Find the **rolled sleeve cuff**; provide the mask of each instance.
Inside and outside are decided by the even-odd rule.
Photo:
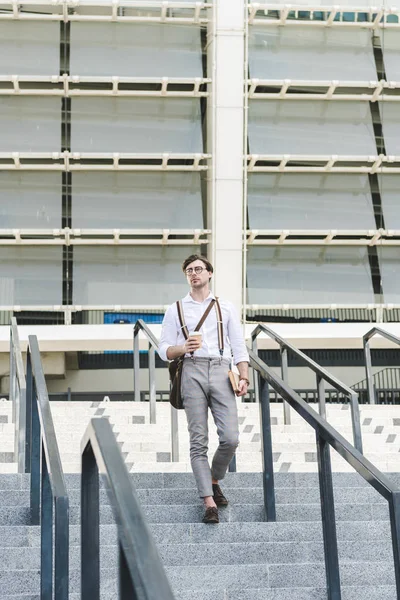
[[[158,353],[162,361],[169,362],[169,360],[167,357],[167,351],[170,346],[170,345],[165,343],[159,346]]]
[[[241,349],[237,352],[233,351],[233,357],[235,365],[236,365],[241,362],[248,362],[249,364],[249,355],[246,349]]]

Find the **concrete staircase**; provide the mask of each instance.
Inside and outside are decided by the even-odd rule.
[[[192,475],[184,473],[140,473],[131,476],[137,490],[177,599],[188,600],[326,600],[326,591],[317,474],[276,473],[277,523],[265,523],[262,502],[261,474],[253,473],[227,474],[223,488],[230,500],[230,506],[220,510],[221,523],[216,526],[201,524],[202,508],[197,496]],[[334,477],[337,522],[343,592],[342,600],[396,600],[387,503],[356,474],[336,473]],[[29,526],[29,480],[27,475],[3,474],[0,478],[0,600],[39,600],[39,528]],[[101,490],[101,569],[103,599],[116,600],[116,577],[117,559],[116,530],[106,494]],[[79,599],[79,475],[66,475],[71,504],[71,600]],[[394,480],[400,484],[400,475],[392,475]]]
[[[203,509],[196,493],[193,476],[189,471],[187,433],[184,413],[179,413],[181,463],[170,463],[170,439],[169,404],[157,406],[157,425],[148,424],[148,404],[102,402],[98,404],[59,402],[52,406],[71,501],[71,600],[80,599],[79,528],[80,476],[76,473],[80,468],[80,440],[89,420],[93,416],[110,418],[119,441],[170,580],[178,600],[326,600],[326,591],[318,483],[316,473],[299,471],[316,469],[316,463],[305,453],[315,453],[314,433],[294,415],[291,426],[282,425],[282,405],[272,406],[276,476],[277,523],[265,523],[263,510],[258,406],[239,404],[241,446],[238,456],[238,473],[227,474],[223,487],[230,501],[230,507],[220,510],[221,523],[217,526],[206,526],[201,523]],[[337,471],[334,475],[336,510],[344,600],[396,600],[387,503],[356,474],[343,472],[347,466],[332,453],[332,461]],[[0,478],[0,600],[39,600],[40,537],[38,528],[29,526],[29,476],[3,472]],[[361,407],[366,456],[376,456],[378,466],[398,465],[400,439],[397,407],[368,407]],[[116,600],[117,562],[116,529],[107,497],[103,489],[101,496],[102,583],[103,599]],[[1,464],[4,470],[16,468],[13,458],[13,429],[10,403],[1,402],[0,410],[0,457],[10,460]],[[351,440],[349,407],[328,406],[328,419]],[[390,474],[391,478],[400,486],[400,474]],[[211,447],[216,445],[216,436],[212,434]]]
[[[157,424],[149,424],[149,403],[119,402],[92,403],[88,402],[51,402],[51,406],[64,469],[68,473],[80,472],[80,442],[89,421],[94,417],[105,417],[110,420],[130,472],[191,472],[189,457],[189,441],[184,411],[179,411],[179,462],[171,462],[170,408],[169,403],[158,403],[157,408]],[[274,462],[275,472],[317,472],[317,462],[314,431],[292,410],[292,425],[284,425],[282,404],[271,404]],[[379,406],[361,405],[360,409],[365,456],[381,470],[387,472],[400,471],[400,414],[398,406]],[[240,430],[240,444],[237,454],[237,467],[239,472],[261,472],[261,453],[259,409],[257,405],[238,402]],[[11,422],[11,404],[5,401],[0,403],[0,472],[17,472],[13,453],[14,441],[14,427]],[[348,405],[327,405],[328,421],[352,443],[351,417]],[[331,456],[334,471],[352,472],[352,468],[335,453]],[[214,424],[210,416],[210,452],[217,447],[217,439]]]

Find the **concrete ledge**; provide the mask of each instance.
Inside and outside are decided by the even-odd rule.
[[[37,335],[41,352],[90,351],[117,350],[132,350],[133,344],[133,325],[129,324],[113,325],[83,325],[19,326],[19,332],[22,348],[26,349],[28,335]],[[291,343],[300,348],[324,349],[331,348],[362,348],[362,336],[373,327],[374,323],[272,323],[267,325]],[[9,326],[1,326],[0,331],[0,352],[9,352]],[[275,349],[279,346],[266,336],[259,335],[259,349]],[[378,348],[388,348],[397,347],[385,339],[376,337],[371,340],[371,347]],[[389,324],[378,324],[382,329],[400,337],[400,322]],[[257,323],[245,325],[245,336],[248,341]],[[160,337],[161,325],[151,325],[150,328],[156,337]],[[145,336],[140,335],[140,349],[147,349],[148,345]]]

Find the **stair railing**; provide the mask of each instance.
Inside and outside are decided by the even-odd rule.
[[[365,364],[367,385],[368,399],[370,404],[376,404],[377,400],[376,390],[373,377],[370,341],[374,336],[378,335],[385,338],[395,344],[400,346],[400,338],[397,337],[379,328],[374,327],[363,336],[363,341]]]
[[[9,398],[12,403],[12,421],[15,425],[14,444],[14,460],[18,465],[18,473],[29,473],[28,454],[25,447],[26,445],[26,381],[19,336],[16,318],[12,316],[10,330],[10,381]]]
[[[253,331],[251,335],[253,352],[257,354],[257,338],[260,333],[265,333],[279,345],[281,357],[281,372],[283,381],[288,385],[288,351],[297,356],[306,365],[315,372],[318,395],[319,409],[319,413],[326,420],[326,410],[325,383],[329,384],[339,392],[350,399],[351,415],[354,445],[361,454],[363,450],[358,394],[327,371],[310,358],[271,329],[263,324],[259,324]],[[290,424],[290,408],[283,398],[284,414],[284,424]],[[257,382],[255,377],[254,385],[256,400],[258,400],[259,392]]]
[[[119,600],[141,599],[146,600],[175,600],[157,549],[135,491],[133,487],[124,461],[108,419],[100,418],[90,420],[81,444],[82,461],[81,484],[81,600],[100,600],[100,522],[99,473],[104,483],[116,521],[118,533],[119,573]]]
[[[139,342],[139,335],[141,331],[147,338],[149,345],[148,351],[149,391],[150,424],[156,424],[156,382],[155,353],[159,348],[158,340],[141,318],[135,324],[133,338],[134,387],[134,400],[139,403],[141,398],[140,381],[140,365]],[[179,462],[179,443],[178,420],[178,412],[171,404],[171,458],[172,462]]]
[[[27,451],[30,468],[30,504],[32,525],[41,525],[41,600],[68,600],[69,588],[69,501],[50,406],[38,343],[36,336],[29,336],[27,354],[26,391]]]
[[[400,490],[321,416],[315,411],[270,368],[258,356],[254,351],[250,350],[250,366],[257,371],[260,387],[261,423],[264,465],[263,471],[264,501],[267,521],[276,521],[271,436],[271,425],[269,417],[269,385],[280,394],[285,401],[315,430],[318,460],[319,483],[327,588],[327,600],[341,600],[341,588],[334,500],[332,471],[330,451],[331,446],[349,464],[382,496],[388,501],[396,586],[396,599],[400,600]]]

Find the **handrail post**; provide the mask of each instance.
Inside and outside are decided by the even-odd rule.
[[[69,596],[69,500],[67,496],[65,497],[56,498],[55,503],[55,517],[54,521],[55,535],[55,554],[54,558],[55,568],[55,600],[68,600]]]
[[[339,566],[335,513],[333,487],[330,451],[329,443],[317,432],[316,436],[321,504],[321,510],[325,560],[325,565],[327,585],[327,596],[328,600],[341,600],[341,590]]]
[[[28,460],[26,454],[26,431],[27,427],[26,414],[26,377],[23,362],[16,318],[12,316],[10,330],[10,400],[12,404],[12,421],[15,425],[14,440],[14,460],[18,465],[18,473],[28,472]]]
[[[320,414],[322,418],[326,419],[327,415],[326,409],[325,388],[325,381],[321,376],[317,374],[316,381],[317,379],[317,387],[319,406],[319,414]]]
[[[100,518],[99,513],[100,509],[99,494],[99,476],[98,467],[90,441],[82,453],[81,494],[81,599],[100,600]]]
[[[281,368],[282,378],[285,383],[289,384],[288,369],[288,351],[286,347],[280,346],[281,362]],[[290,425],[291,423],[290,407],[288,403],[282,398],[284,414],[284,425]]]
[[[361,426],[360,413],[358,397],[358,393],[353,393],[350,398],[351,408],[351,413],[353,436],[353,440],[355,448],[363,455],[363,447]]]
[[[27,355],[26,378],[26,426],[25,449],[25,472],[30,474],[31,470],[31,458],[32,436],[32,415],[33,393],[33,375],[30,354],[28,347]]]
[[[178,417],[178,411],[171,405],[170,409],[171,421],[171,458],[172,462],[179,462],[179,440]]]
[[[267,382],[258,374],[259,379],[260,393],[260,405],[261,435],[263,486],[264,504],[266,520],[272,522],[276,521],[276,510],[275,499],[274,476],[272,442],[271,419],[270,413],[269,386]]]
[[[30,387],[31,385],[31,424],[30,428],[31,432],[30,449],[30,471],[31,475],[30,482],[30,495],[31,521],[32,525],[40,525],[40,480],[41,436],[41,432],[38,408],[36,387],[32,372],[31,355],[30,349],[28,347],[28,372],[30,372],[31,378]]]
[[[16,422],[16,379],[17,375],[16,370],[16,364],[14,342],[12,328],[10,330],[10,364],[9,371],[10,369],[9,380],[9,400],[12,404],[12,423],[16,424],[16,435],[18,431],[18,428]]]
[[[255,402],[259,403],[260,399],[259,380],[257,371],[254,368],[253,371],[254,392]],[[259,355],[258,350],[257,337],[253,337],[252,340],[252,349],[255,354]]]
[[[123,546],[119,540],[118,546],[119,564],[119,596],[120,600],[136,600],[138,597],[134,588],[132,580],[130,575],[125,553]]]
[[[389,502],[389,508],[391,528],[394,563],[395,577],[397,594],[397,598],[400,598],[400,492],[393,492]]]
[[[150,424],[156,424],[156,393],[155,370],[155,351],[152,345],[149,340],[148,359],[149,381],[149,400],[150,420]]]
[[[51,486],[45,453],[42,447],[42,456],[41,460],[42,466],[42,471],[41,476],[42,480],[41,501],[41,567],[40,571],[41,579],[41,600],[52,600],[53,580],[53,506]]]
[[[134,348],[133,355],[134,377],[134,398],[135,402],[140,402],[140,366],[139,343],[139,329],[135,327],[134,332]]]
[[[369,340],[364,340],[364,348],[365,364],[367,385],[368,397],[370,404],[376,404],[376,393],[373,378],[372,368],[371,351],[370,344]]]

